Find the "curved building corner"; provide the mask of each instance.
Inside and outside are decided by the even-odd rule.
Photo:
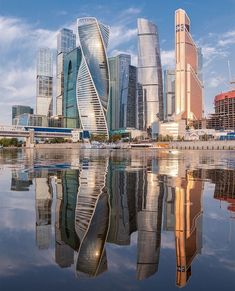
[[[140,18],[137,20],[138,34],[138,115],[139,129],[145,130],[151,127],[153,135],[156,134],[156,122],[163,119],[163,94],[162,71],[158,31],[157,26],[153,23],[146,19]]]
[[[96,18],[90,17],[77,19],[78,37],[81,49],[82,57],[77,79],[77,93],[76,91],[78,110],[82,128],[94,135],[104,135],[107,137],[109,136],[106,115],[108,106],[110,85],[109,70],[107,55],[106,51],[109,38],[109,28],[106,26],[98,22]]]

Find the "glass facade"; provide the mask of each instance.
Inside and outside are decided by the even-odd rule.
[[[56,114],[58,115],[62,115],[63,109],[63,100],[64,84],[63,86],[64,80],[63,69],[64,55],[69,52],[73,50],[76,46],[76,36],[73,32],[72,30],[63,28],[64,29],[61,29],[57,36],[57,58],[56,79]]]
[[[164,119],[167,120],[171,119],[171,118],[175,112],[175,70],[165,70],[164,73]]]
[[[198,62],[198,76],[202,84],[203,84],[203,59],[202,48],[200,47],[197,48]]]
[[[200,78],[202,78],[202,56],[195,43],[190,32],[190,20],[188,16],[184,10],[178,9],[175,13],[175,36],[176,58],[176,77],[175,104],[176,120],[184,119],[188,123],[194,120],[201,120],[203,116],[204,107],[203,100],[203,87]]]
[[[25,113],[16,117],[13,121],[13,125],[22,126],[40,126],[47,127],[48,125],[48,117],[44,115],[38,115],[26,113]]]
[[[36,92],[36,114],[39,115],[52,116],[53,110],[53,58],[51,50],[48,48],[40,48],[38,52],[37,59],[37,69]]]
[[[74,50],[64,56],[64,88],[63,109],[64,123],[64,127],[73,128],[79,128],[80,126],[79,116],[78,111],[76,92],[77,85],[76,85],[79,68],[81,63],[81,59],[82,57],[80,48],[75,48]]]
[[[110,97],[108,113],[107,120],[108,118],[108,126],[110,130],[116,130],[121,128],[132,127],[136,127],[136,96],[137,76],[136,67],[130,65],[131,63],[131,55],[121,54],[117,56],[109,58],[110,78]]]
[[[138,104],[139,106],[138,111],[139,129],[145,130],[148,128],[155,128],[156,121],[163,119],[163,95],[162,72],[160,54],[159,39],[158,35],[157,26],[153,23],[145,19],[138,19],[137,23],[138,29],[138,84],[139,82],[138,90],[139,94],[138,99]],[[156,134],[155,131],[151,133]]]
[[[109,197],[106,185],[106,179],[108,168],[108,158],[104,158],[98,162],[96,160],[92,160],[88,158],[83,158],[81,162],[78,193],[75,217],[75,229],[80,241],[76,265],[77,274],[84,274],[94,277],[107,270],[107,261],[105,249],[105,243],[107,239],[109,228],[109,214],[110,210],[109,203]]]
[[[136,128],[136,119],[137,91],[137,68],[134,66],[129,66],[129,79],[128,94],[126,110],[126,127],[135,128]]]
[[[87,130],[92,134],[98,135],[100,134],[108,136],[108,130],[106,118],[109,96],[109,70],[106,51],[109,37],[109,28],[106,26],[100,23],[94,18],[82,18],[77,20],[78,30],[78,36],[82,54],[82,59],[77,78],[77,101],[79,114],[83,130]]]
[[[26,113],[31,114],[33,114],[33,108],[29,107],[31,106],[14,105],[13,107],[12,105],[12,124],[14,124],[14,120],[16,117]]]

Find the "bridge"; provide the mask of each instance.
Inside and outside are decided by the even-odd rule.
[[[80,129],[66,128],[50,127],[28,126],[12,126],[0,125],[0,137],[9,137],[22,138],[26,138],[26,147],[33,147],[35,142],[35,138],[59,138],[57,137],[71,139],[75,142],[79,140],[80,139],[80,135],[83,131]]]

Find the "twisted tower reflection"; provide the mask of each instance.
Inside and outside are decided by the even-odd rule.
[[[107,270],[107,263],[106,252],[104,248],[108,236],[109,224],[109,198],[106,185],[106,178],[108,167],[108,158],[94,162],[92,159],[82,159],[81,164],[76,208],[75,221],[76,224],[75,229],[80,241],[80,245],[78,252],[76,266],[77,274],[79,275],[96,276]]]

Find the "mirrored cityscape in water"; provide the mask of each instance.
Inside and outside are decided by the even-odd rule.
[[[111,290],[107,287],[101,287],[102,278],[112,277],[114,268],[120,269],[120,281],[129,263],[131,274],[129,286],[121,285],[116,290],[142,290],[146,286],[148,290],[163,286],[162,276],[170,285],[164,290],[173,290],[183,286],[195,291],[200,286],[207,286],[208,282],[203,282],[204,269],[211,273],[216,266],[221,276],[221,286],[228,291],[235,285],[235,234],[235,163],[232,154],[195,153],[186,157],[180,153],[172,154],[161,152],[157,154],[136,152],[128,153],[103,152],[103,154],[87,151],[67,157],[68,153],[57,154],[49,152],[35,153],[28,151],[12,153],[8,152],[1,156],[0,180],[10,178],[0,191],[0,197],[14,193],[31,194],[31,209],[34,214],[29,222],[34,233],[34,242],[28,247],[39,253],[51,250],[53,260],[51,264],[63,271],[59,276],[67,276],[66,270],[70,270],[79,290],[80,283],[92,282],[89,288]],[[4,204],[4,197],[2,208],[2,220],[6,227],[0,227],[0,251],[10,237],[9,233],[14,229],[8,226],[4,212],[9,212],[10,204]],[[0,282],[7,286],[7,270],[9,271],[9,280],[14,280],[11,269],[0,270]],[[221,265],[214,266],[214,261],[217,256]],[[121,260],[116,263],[114,259],[120,255]],[[16,198],[16,209],[21,198]],[[211,281],[214,275],[210,274]],[[216,285],[213,290],[218,290]],[[57,286],[56,290],[62,290]],[[197,286],[193,280],[194,276]]]

